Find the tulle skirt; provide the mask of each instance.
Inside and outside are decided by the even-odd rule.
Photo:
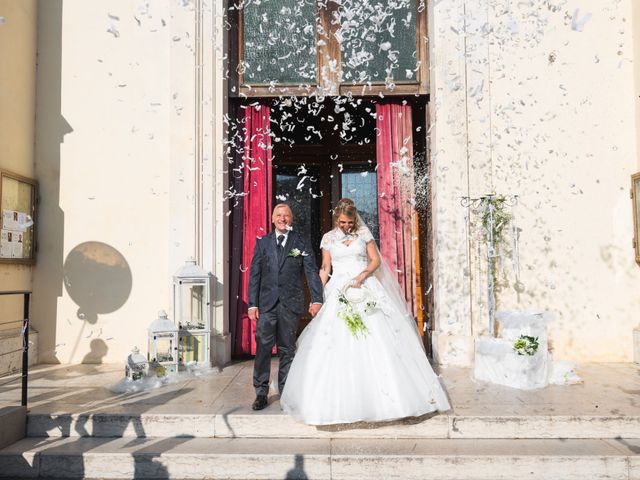
[[[365,280],[365,287],[372,293],[378,306],[369,314],[362,316],[368,331],[364,337],[354,337],[339,314],[338,290],[353,276],[335,274],[325,289],[325,302],[321,310],[300,336],[296,353],[280,401],[283,410],[299,421],[313,425],[386,421],[421,415],[436,411],[445,411],[451,409],[446,394],[429,363],[413,320],[394,308],[382,286],[374,276]]]

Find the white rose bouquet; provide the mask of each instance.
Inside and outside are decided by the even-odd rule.
[[[368,330],[362,319],[362,314],[370,314],[376,307],[376,302],[372,294],[366,287],[352,288],[351,284],[347,283],[340,291],[338,295],[338,300],[340,304],[338,312],[338,316],[343,319],[354,337],[362,336],[366,336]]]

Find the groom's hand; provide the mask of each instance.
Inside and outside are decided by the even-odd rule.
[[[258,320],[260,315],[259,313],[259,309],[257,308],[250,308],[248,311],[248,316],[251,321],[256,321]]]
[[[315,317],[321,308],[323,306],[320,304],[311,304],[309,307],[309,313],[313,316],[311,317]]]

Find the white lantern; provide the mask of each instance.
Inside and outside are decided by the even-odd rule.
[[[131,354],[128,355],[127,360],[125,367],[125,374],[128,379],[133,381],[143,379],[148,373],[149,365],[147,359],[140,352],[136,345],[132,350]]]
[[[159,318],[153,321],[149,328],[149,361],[155,364],[158,364],[163,367],[166,374],[172,374],[178,372],[178,329],[175,323],[169,319],[165,311],[159,311]]]
[[[176,272],[173,278],[173,296],[174,320],[179,330],[179,342],[180,346],[179,361],[183,364],[194,363],[210,366],[211,304],[210,298],[211,286],[211,275],[197,264],[194,259],[189,259],[183,267]]]

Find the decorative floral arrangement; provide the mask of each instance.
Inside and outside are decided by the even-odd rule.
[[[521,335],[517,341],[514,344],[513,348],[516,353],[521,356],[526,355],[531,356],[535,355],[539,347],[538,337],[534,337],[525,335]]]
[[[482,224],[488,241],[491,241],[492,247],[496,248],[505,242],[504,236],[513,218],[513,214],[506,209],[510,206],[510,199],[504,195],[498,195],[494,194],[484,197],[485,206],[482,212]]]
[[[362,314],[370,314],[376,307],[376,302],[370,293],[365,287],[355,288],[350,288],[351,284],[347,284],[339,293],[338,298],[340,305],[338,312],[338,316],[343,319],[354,337],[363,336],[367,336],[368,330],[362,319]]]

